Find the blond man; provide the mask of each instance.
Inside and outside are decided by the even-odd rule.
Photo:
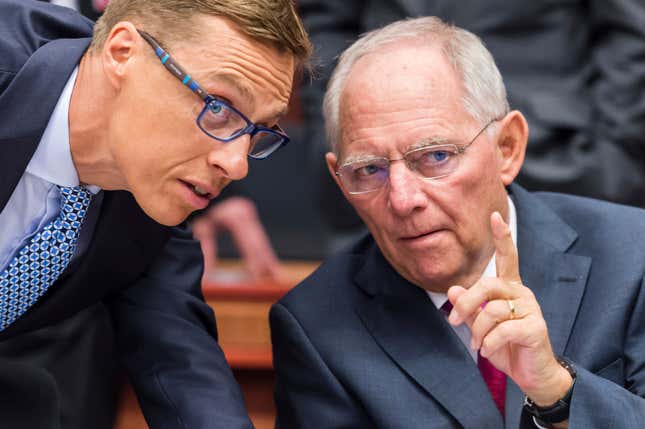
[[[0,342],[55,324],[103,300],[110,310],[120,351],[150,428],[250,428],[240,392],[217,344],[213,315],[200,293],[201,257],[199,246],[182,224],[191,212],[205,207],[230,181],[244,178],[248,168],[247,157],[264,159],[289,141],[278,123],[287,106],[295,71],[306,62],[311,48],[291,1],[264,1],[112,0],[96,26],[69,10],[38,2],[8,0],[0,2],[0,163]],[[22,362],[0,362],[0,417],[3,428],[64,428],[58,408],[62,383],[42,368]]]

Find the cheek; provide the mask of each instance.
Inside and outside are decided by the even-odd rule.
[[[506,197],[506,192],[500,179],[490,168],[485,174],[471,174],[464,178],[458,197],[454,202],[455,212],[452,219],[457,219],[464,246],[476,252],[485,246],[490,236],[490,216],[493,211],[499,210]]]
[[[368,227],[372,231],[376,230],[380,231],[384,228],[386,220],[386,213],[387,209],[386,204],[378,193],[379,192],[362,196],[352,196],[349,201],[356,211],[359,216]]]
[[[495,199],[494,182],[484,175],[472,174],[468,171],[464,174],[450,176],[449,181],[442,183],[442,192],[435,193],[434,204],[452,223],[456,238],[464,248],[473,248],[480,245],[489,228],[488,221]]]

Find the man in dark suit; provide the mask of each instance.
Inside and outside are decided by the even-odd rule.
[[[523,112],[531,130],[525,163],[517,181],[531,191],[543,190],[569,193],[645,207],[645,99],[642,89],[645,85],[645,5],[641,0],[588,1],[584,0],[539,0],[528,2],[511,2],[503,0],[301,0],[299,4],[303,20],[316,48],[317,62],[321,63],[321,78],[302,88],[303,111],[314,156],[310,162],[320,170],[321,210],[327,222],[338,235],[350,234],[361,227],[360,221],[325,173],[322,158],[328,147],[323,130],[321,104],[328,79],[337,57],[360,34],[405,17],[436,16],[479,35],[494,56],[505,79],[511,106]]]
[[[198,245],[182,221],[194,210],[205,207],[229,182],[246,176],[248,157],[265,158],[289,141],[276,123],[286,108],[295,69],[306,60],[310,47],[291,2],[240,2],[165,0],[113,0],[93,30],[92,23],[71,10],[36,1],[4,0],[0,2],[0,206],[0,342],[40,338],[56,343],[42,328],[57,326],[63,331],[67,319],[103,301],[109,311],[119,349],[149,425],[154,428],[251,427],[241,395],[217,343],[213,314],[201,296],[202,257]],[[68,367],[60,374],[34,360],[0,359],[0,426],[14,429],[69,427],[61,409],[61,393],[78,380]]]
[[[326,127],[334,151],[327,154],[328,169],[371,233],[350,249],[331,259],[272,308],[270,315],[276,375],[277,428],[540,428],[637,428],[645,418],[645,247],[645,211],[563,194],[531,194],[513,182],[522,165],[529,131],[522,113],[509,110],[504,84],[490,54],[475,35],[431,17],[396,22],[364,36],[343,53],[325,96]]]

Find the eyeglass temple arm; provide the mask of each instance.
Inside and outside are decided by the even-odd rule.
[[[493,123],[501,119],[492,119],[477,133],[469,143],[463,146],[458,146],[457,149],[460,154],[464,153],[466,149],[472,145],[477,139],[480,135],[482,135],[487,128]]]
[[[157,56],[166,69],[196,94],[204,101],[209,97],[208,93],[201,88],[183,69],[159,44],[153,37],[144,31],[140,30],[137,30],[142,37],[153,47]]]

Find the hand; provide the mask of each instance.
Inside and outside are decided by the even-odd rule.
[[[498,369],[507,374],[538,406],[549,406],[564,396],[572,382],[571,376],[555,359],[548,335],[547,327],[539,305],[532,291],[521,283],[518,255],[508,226],[497,211],[491,215],[491,225],[496,250],[495,257],[497,278],[483,278],[469,289],[458,286],[451,287],[448,291],[448,297],[453,306],[449,319],[451,325],[467,324],[472,334],[471,347],[479,350],[481,355],[486,358]]]
[[[278,259],[263,228],[254,205],[250,200],[240,197],[232,197],[213,206],[206,213],[195,220],[192,225],[195,238],[200,241],[204,255],[205,271],[215,266],[217,261],[216,242],[216,237],[219,232],[224,231],[230,232],[248,271],[254,279],[278,278],[280,273],[280,267]]]
[[[200,242],[204,264],[204,273],[208,272],[217,265],[217,245],[215,224],[210,220],[208,214],[204,214],[192,220],[191,225],[194,238]]]

